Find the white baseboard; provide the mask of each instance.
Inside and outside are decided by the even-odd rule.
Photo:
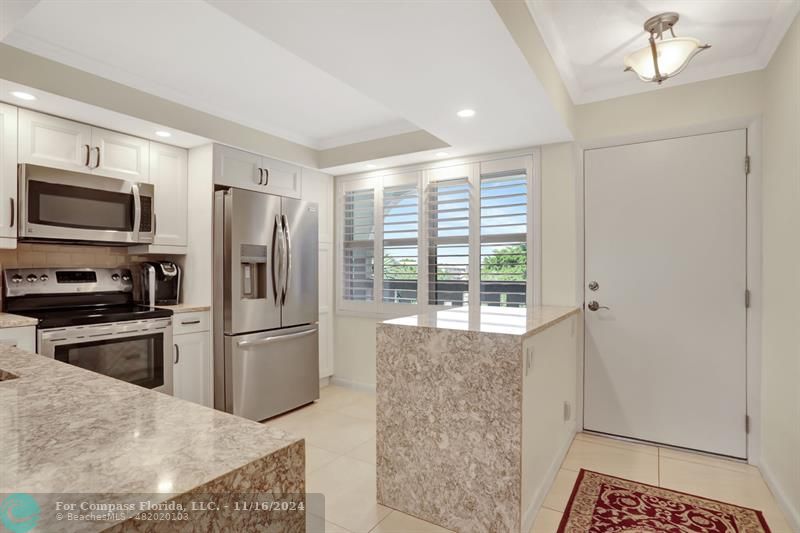
[[[796,531],[800,532],[800,508],[797,507],[798,502],[792,502],[787,495],[782,485],[775,477],[772,470],[762,456],[759,466],[763,477],[773,495],[778,503],[786,518],[792,531]]]
[[[326,387],[331,384],[331,376],[328,376],[320,378],[319,383],[319,387],[322,388]]]
[[[376,384],[369,384],[347,380],[334,376],[330,377],[330,383],[334,385],[345,387],[361,391],[373,393],[373,395],[376,391]]]
[[[546,474],[544,479],[537,490],[528,506],[523,512],[522,519],[522,532],[526,532],[531,531],[537,515],[547,495],[551,488],[574,439],[577,432],[577,425],[573,423],[573,428],[558,453],[554,458]]]

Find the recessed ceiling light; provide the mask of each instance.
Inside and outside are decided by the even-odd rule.
[[[377,168],[377,165],[373,164],[367,164],[366,167],[368,169],[373,169]]]
[[[166,138],[171,137],[171,133],[167,131],[161,130],[155,132],[155,135],[159,137]]]
[[[437,152],[436,155],[438,157],[446,157],[450,154],[447,152]]]
[[[35,96],[29,93],[21,91],[12,91],[10,94],[17,98],[21,99],[22,100],[30,101],[37,100]]]
[[[461,117],[462,118],[468,118],[472,117],[476,114],[474,110],[472,109],[463,109],[457,112],[457,116]]]

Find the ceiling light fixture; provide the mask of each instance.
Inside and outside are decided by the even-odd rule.
[[[677,12],[666,12],[650,18],[644,23],[644,30],[649,33],[649,45],[626,56],[624,60],[625,72],[633,70],[642,81],[661,83],[667,79],[675,76],[685,69],[692,58],[700,52],[710,47],[709,43],[701,45],[699,40],[689,37],[676,37],[673,28],[680,18]],[[673,38],[664,39],[663,34],[668,31]]]
[[[435,154],[437,155],[435,156],[440,157],[446,157],[450,154],[447,152],[439,152]]]
[[[463,109],[457,112],[457,116],[463,118],[468,118],[472,117],[477,113],[472,109]]]
[[[170,132],[162,130],[159,130],[155,132],[155,135],[162,138],[166,138],[171,137],[172,134]]]
[[[28,101],[32,101],[37,99],[35,96],[29,93],[21,91],[12,91],[10,94],[13,96],[22,100]]]

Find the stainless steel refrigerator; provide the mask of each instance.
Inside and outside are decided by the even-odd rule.
[[[214,387],[216,408],[254,420],[263,420],[319,399],[318,302],[318,207],[315,203],[234,188],[215,191],[214,218]]]

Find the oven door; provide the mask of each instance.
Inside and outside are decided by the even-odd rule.
[[[76,366],[157,391],[172,394],[173,386],[172,331],[171,319],[146,320],[39,330],[38,338],[39,353]]]
[[[20,165],[19,195],[20,202],[19,219],[19,238],[30,240],[58,240],[129,244],[153,242],[153,194],[154,188],[152,184],[132,182],[84,173],[67,171],[34,165]]]

